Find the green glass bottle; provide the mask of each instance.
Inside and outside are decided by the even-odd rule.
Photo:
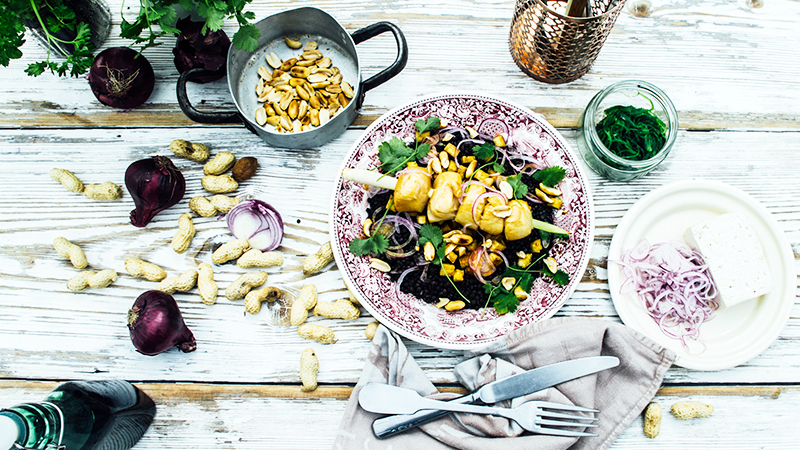
[[[0,411],[0,450],[13,449],[107,450],[127,450],[136,444],[151,424],[155,414],[155,404],[145,393],[126,381],[117,380],[67,382],[57,387],[42,402],[21,404]]]

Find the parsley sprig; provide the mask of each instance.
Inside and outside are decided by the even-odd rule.
[[[34,21],[39,23],[48,47],[46,60],[29,64],[25,71],[29,76],[38,76],[48,70],[56,75],[78,77],[87,72],[93,61],[94,48],[91,43],[91,31],[89,26],[77,18],[74,10],[69,7],[66,0],[48,0],[47,4],[35,0],[3,0],[0,10],[0,65],[7,67],[11,59],[18,59],[23,56],[20,48],[25,41],[25,21]],[[50,60],[53,49],[65,56],[65,60],[60,62]],[[63,31],[68,31],[75,36],[71,39],[63,39],[55,36]]]
[[[430,152],[430,145],[426,143],[420,143],[420,139],[424,133],[437,129],[441,123],[439,117],[430,117],[426,120],[422,118],[415,122],[415,127],[418,131],[413,148],[409,147],[399,138],[395,136],[391,140],[380,143],[378,156],[381,163],[381,171],[385,174],[391,175],[405,168],[408,162],[415,161],[424,157]]]
[[[352,240],[348,247],[350,252],[357,256],[382,255],[387,251],[389,243],[387,238],[384,234],[380,233],[381,226],[393,203],[391,199],[385,210],[372,235],[366,238],[357,238]]]
[[[156,40],[164,36],[181,32],[175,26],[177,19],[177,13],[174,7],[177,3],[189,11],[196,11],[199,16],[206,20],[201,31],[204,35],[208,30],[213,32],[221,30],[226,19],[235,19],[239,26],[232,38],[232,43],[236,48],[248,52],[254,52],[261,34],[257,27],[249,22],[255,20],[255,13],[243,9],[253,0],[139,0],[140,6],[139,14],[133,22],[129,22],[123,17],[120,24],[121,30],[120,37],[132,39],[135,45],[144,44],[142,50],[162,44]],[[154,25],[158,26],[159,30],[154,29]],[[146,29],[148,34],[142,36]]]

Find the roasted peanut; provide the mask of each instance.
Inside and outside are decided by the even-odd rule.
[[[241,256],[237,261],[237,265],[242,268],[281,266],[283,263],[283,256],[281,253],[272,251],[266,252],[262,252],[257,249],[250,249]]]
[[[231,209],[241,201],[240,199],[223,195],[224,194],[216,194],[209,199],[202,197],[194,197],[189,202],[189,208],[198,215],[204,217],[213,217],[218,213],[226,214]]]
[[[212,261],[216,264],[221,264],[239,258],[249,247],[249,242],[245,239],[234,239],[222,245],[213,252],[212,257]]]
[[[303,265],[303,273],[307,276],[320,271],[326,266],[334,260],[331,242],[329,241],[320,247],[316,253],[306,258]]]
[[[270,286],[262,289],[250,291],[245,297],[245,311],[250,314],[254,315],[260,313],[262,302],[273,302],[279,299],[283,296],[283,291],[275,286]]]
[[[370,342],[373,339],[379,324],[377,321],[372,321],[374,322],[369,323],[366,328],[365,331],[365,335]]]
[[[100,184],[92,184],[86,185],[83,192],[86,197],[95,200],[119,200],[122,196],[122,191],[120,186],[112,182],[108,181]]]
[[[217,194],[221,194],[233,192],[238,188],[238,184],[231,175],[224,174],[222,175],[207,175],[201,179],[201,185],[206,191]]]
[[[317,387],[317,376],[319,368],[319,360],[312,348],[307,348],[301,353],[299,375],[302,383],[301,390],[305,392],[314,391]]]
[[[83,250],[78,246],[69,241],[65,238],[61,237],[57,237],[53,242],[54,247],[56,251],[62,258],[69,259],[73,266],[79,269],[87,268],[88,262],[86,256]]]
[[[240,198],[231,197],[220,194],[211,197],[210,202],[213,206],[219,213],[226,214],[235,206],[241,202]]]
[[[662,411],[660,405],[652,401],[645,410],[645,413],[643,429],[645,436],[651,439],[655,438],[659,434],[660,430],[662,415]]]
[[[179,139],[171,141],[169,148],[176,156],[182,157],[197,162],[202,162],[207,160],[210,155],[210,151],[206,145],[198,143],[194,143]]]
[[[302,288],[300,293],[291,306],[290,319],[290,324],[293,326],[299,326],[307,319],[308,311],[316,306],[318,297],[318,293],[317,288],[313,285],[307,285]]]
[[[167,276],[166,272],[160,267],[154,264],[142,260],[138,258],[131,258],[126,259],[124,263],[126,270],[131,276],[144,278],[150,281],[161,281]]]
[[[300,336],[305,339],[312,339],[323,344],[331,344],[335,342],[335,334],[330,328],[315,324],[305,323],[298,327],[297,331]]]
[[[117,280],[117,273],[109,268],[98,272],[90,271],[84,271],[80,272],[71,278],[67,283],[67,288],[74,292],[79,292],[91,287],[97,289],[106,287]]]
[[[198,272],[194,269],[190,269],[176,277],[168,277],[164,279],[157,285],[156,289],[171,295],[178,291],[182,292],[186,292],[195,287],[198,277]]]
[[[334,302],[317,302],[317,303],[313,310],[314,315],[333,319],[356,320],[360,315],[360,310],[347,299],[341,299]]]
[[[234,165],[236,159],[234,154],[229,152],[220,152],[213,157],[210,161],[206,162],[203,169],[205,175],[219,175],[224,173]]]
[[[292,39],[288,37],[284,37],[284,40],[287,46],[293,49],[298,49],[302,47],[302,43],[298,40]]]
[[[189,208],[194,212],[200,216],[205,217],[213,217],[217,214],[217,210],[209,200],[203,197],[193,197],[189,202]]]
[[[682,402],[678,402],[673,404],[670,409],[671,413],[679,420],[688,420],[694,418],[708,418],[713,412],[713,406],[697,401],[686,401]]]
[[[214,279],[214,275],[212,266],[206,263],[198,265],[197,273],[198,271],[197,286],[201,299],[205,304],[210,305],[215,304],[218,292],[218,287]]]
[[[180,254],[186,252],[196,232],[190,213],[183,213],[178,220],[178,231],[172,239],[172,247],[175,252]]]
[[[84,185],[82,181],[70,171],[65,169],[54,168],[49,171],[50,178],[60,183],[70,192],[81,193],[84,189]]]
[[[225,290],[225,297],[232,302],[244,298],[251,289],[262,285],[266,282],[268,275],[266,272],[260,271],[262,272],[253,272],[244,274],[232,282]]]

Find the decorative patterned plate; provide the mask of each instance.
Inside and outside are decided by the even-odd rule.
[[[408,141],[415,131],[414,124],[418,119],[436,116],[447,120],[449,125],[476,127],[484,118],[495,117],[503,120],[512,128],[526,127],[540,138],[542,148],[530,151],[532,155],[550,165],[560,165],[566,169],[566,176],[559,186],[563,193],[564,206],[555,218],[556,225],[571,232],[570,241],[557,243],[554,253],[560,268],[571,276],[567,286],[559,286],[545,277],[537,278],[526,301],[522,302],[516,312],[499,316],[493,309],[450,312],[439,309],[411,295],[397,292],[395,285],[387,275],[371,268],[367,257],[357,257],[348,251],[349,241],[360,237],[370,192],[363,185],[341,179],[341,171],[335,183],[331,214],[331,236],[335,260],[349,289],[367,310],[380,322],[401,335],[418,342],[440,348],[467,349],[490,343],[522,325],[551,317],[565,303],[580,281],[587,265],[593,238],[593,209],[588,183],[578,164],[578,159],[562,137],[542,116],[514,103],[482,95],[462,94],[445,94],[426,97],[389,111],[371,125],[348,153],[341,168],[371,169],[379,165],[378,150],[380,143],[395,136]]]

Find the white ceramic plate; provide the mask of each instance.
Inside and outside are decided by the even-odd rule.
[[[450,125],[477,127],[484,118],[493,117],[503,120],[511,127],[526,127],[539,137],[540,143],[536,149],[529,149],[531,156],[550,165],[560,165],[566,169],[566,176],[559,186],[565,206],[554,217],[556,225],[572,232],[569,242],[556,243],[555,252],[559,267],[571,276],[567,286],[559,286],[546,277],[537,278],[526,301],[522,302],[515,313],[498,316],[493,307],[484,311],[468,310],[448,312],[405,293],[397,293],[394,282],[385,274],[370,267],[368,257],[357,257],[348,251],[350,241],[361,236],[369,194],[361,184],[341,179],[341,169],[334,187],[331,215],[331,238],[335,260],[347,286],[364,307],[380,322],[405,337],[434,347],[460,349],[474,348],[491,342],[527,323],[535,322],[551,317],[565,303],[580,281],[587,265],[593,238],[593,212],[587,179],[581,171],[577,158],[561,135],[538,114],[510,102],[478,94],[442,94],[423,98],[391,110],[375,121],[355,144],[344,160],[342,168],[371,169],[379,165],[378,148],[380,143],[395,136],[406,139],[414,133],[414,124],[418,119],[435,116],[446,119]]]
[[[794,262],[791,248],[781,228],[763,205],[741,190],[720,182],[688,180],[671,184],[652,191],[639,200],[625,215],[615,231],[610,248],[608,268],[609,287],[614,305],[623,322],[677,353],[676,365],[697,370],[721,370],[742,364],[763,352],[777,337],[787,322],[796,294]],[[642,239],[647,239],[651,244],[671,240],[683,241],[683,233],[690,226],[725,213],[740,213],[746,217],[762,244],[774,284],[770,293],[727,309],[717,311],[714,318],[700,327],[700,335],[707,348],[700,354],[701,346],[695,342],[686,350],[679,341],[665,336],[652,318],[648,316],[634,293],[620,295],[620,286],[625,279],[619,267],[612,262],[621,258],[622,252],[631,249]]]

